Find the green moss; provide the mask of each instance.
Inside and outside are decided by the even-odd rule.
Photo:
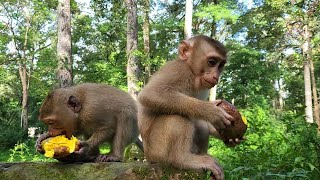
[[[149,174],[151,170],[150,167],[146,166],[148,167],[144,166],[141,166],[143,167],[134,168],[133,171],[133,172],[139,176],[140,177],[145,177]]]
[[[183,170],[179,170],[170,166],[150,165],[147,163],[138,163],[140,162],[126,163],[117,162],[111,163],[94,163],[72,164],[54,163],[32,162],[29,163],[6,163],[0,165],[0,179],[23,179],[27,180],[40,179],[87,179],[120,179],[124,180],[137,179],[160,179],[164,180],[173,179],[184,179],[189,180],[197,179],[201,180],[206,179],[205,173],[199,173],[191,171]]]
[[[162,166],[163,174],[164,175],[160,178],[163,180],[168,180],[170,176],[171,177],[174,173],[173,168],[168,166]]]
[[[158,169],[156,173],[157,174],[158,174],[161,180],[179,179],[190,180],[203,180],[207,179],[207,177],[206,173],[197,172],[190,170],[181,170],[168,165],[161,165],[158,167],[154,169]]]

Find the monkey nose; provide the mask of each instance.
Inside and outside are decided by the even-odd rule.
[[[216,85],[218,81],[217,80],[217,79],[213,77],[211,81],[212,84],[215,85]]]

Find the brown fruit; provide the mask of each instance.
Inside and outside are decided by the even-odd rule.
[[[247,126],[242,119],[242,117],[234,105],[225,100],[223,100],[217,105],[223,109],[234,118],[234,121],[231,122],[231,125],[222,130],[222,131],[220,134],[222,138],[225,142],[228,142],[230,138],[231,139],[237,139],[235,138],[241,139],[245,133],[247,129]]]
[[[61,158],[69,155],[70,153],[71,155],[70,148],[71,147],[65,146],[61,145],[63,146],[55,147],[54,148],[54,156],[52,157],[57,158]],[[75,144],[75,148],[74,151],[78,151],[80,148],[80,143],[78,140]]]
[[[70,154],[70,148],[66,146],[61,146],[59,147],[55,147],[54,150],[54,158],[59,158],[67,156]]]

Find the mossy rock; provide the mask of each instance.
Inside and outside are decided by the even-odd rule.
[[[28,162],[24,163],[0,163],[0,180],[17,180],[21,179],[26,180],[74,180],[82,179],[89,180],[97,180],[101,179],[106,180],[155,180],[181,180],[195,179],[204,180],[208,178],[206,173],[183,170],[178,170],[169,166],[151,165],[145,162],[131,162],[123,163],[119,162],[97,163],[88,163],[66,164],[58,162]]]

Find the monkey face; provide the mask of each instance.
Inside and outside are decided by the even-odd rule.
[[[50,136],[56,136],[64,134],[67,138],[71,138],[75,130],[77,117],[78,118],[81,107],[79,100],[73,96],[66,95],[66,92],[62,92],[62,93],[55,89],[56,92],[50,94],[45,100],[40,110],[40,114],[39,119],[47,125]]]
[[[45,116],[41,119],[40,120],[45,123],[48,127],[48,131],[51,137],[52,136],[64,135],[68,138],[72,138],[71,137],[74,131],[74,118],[76,117],[71,116],[66,112],[60,111],[60,112],[58,115],[57,113],[47,116]]]
[[[204,69],[204,73],[201,74],[201,85],[209,89],[215,86],[218,82],[223,69],[226,62],[224,59],[220,59],[219,57],[211,56],[209,56],[205,62],[207,62],[207,65],[204,64],[203,67],[205,67]]]
[[[201,47],[196,51],[192,52],[190,58],[188,58],[187,62],[190,67],[191,68],[193,73],[196,77],[200,77],[200,83],[201,89],[209,89],[213,87],[218,83],[219,79],[226,62],[226,56],[223,55],[216,50],[215,47],[203,44],[199,44],[197,45]]]
[[[58,117],[52,113],[51,115],[47,115],[41,114],[41,110],[40,109],[40,114],[39,118],[42,122],[48,126],[48,131],[51,137],[52,136],[56,136],[60,135],[65,134],[64,125],[62,123],[63,121]]]

